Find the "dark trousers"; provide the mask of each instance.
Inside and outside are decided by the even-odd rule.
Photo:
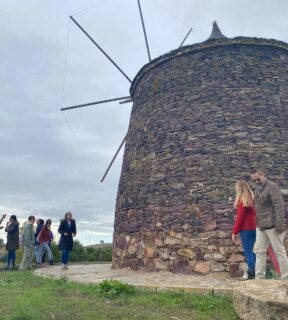
[[[16,250],[8,250],[8,257],[7,262],[8,266],[13,265],[11,266],[15,266],[16,256]]]
[[[248,267],[248,271],[253,274],[255,274],[255,270],[256,256],[254,252],[253,251],[254,244],[256,240],[256,231],[254,230],[243,230],[241,231],[240,232],[240,236],[244,252],[244,253]]]
[[[64,264],[68,264],[69,258],[69,254],[71,253],[67,250],[62,250],[61,255],[61,262]]]

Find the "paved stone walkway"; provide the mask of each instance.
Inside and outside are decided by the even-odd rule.
[[[111,264],[90,264],[86,265],[82,265],[70,265],[68,270],[61,270],[60,266],[47,266],[38,269],[34,272],[38,275],[53,277],[58,278],[64,276],[73,281],[84,283],[98,283],[107,279],[115,279],[143,288],[151,288],[157,290],[177,290],[201,293],[213,293],[221,294],[232,297],[234,288],[240,280],[230,279],[226,279],[220,276],[218,278],[212,277],[197,276],[173,274],[169,272],[152,272],[120,270],[115,270],[111,269]]]

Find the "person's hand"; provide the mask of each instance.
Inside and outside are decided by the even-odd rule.
[[[234,234],[232,234],[231,238],[234,244],[236,244],[236,235]]]
[[[0,229],[3,229],[4,227],[5,226],[0,226]]]
[[[64,236],[68,236],[68,233],[66,232],[64,232]]]
[[[2,220],[6,218],[6,214],[2,214],[2,219],[1,217]]]
[[[73,237],[76,237],[77,234],[75,233],[73,233]]]

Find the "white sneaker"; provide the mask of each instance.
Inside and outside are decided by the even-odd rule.
[[[248,271],[245,271],[242,277],[242,279],[247,280],[248,278]]]

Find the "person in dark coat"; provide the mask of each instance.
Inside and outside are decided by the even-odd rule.
[[[7,222],[5,230],[7,233],[7,240],[6,249],[8,252],[8,256],[6,268],[11,269],[15,268],[16,254],[16,250],[20,249],[19,248],[19,224],[15,215],[11,215],[8,222]]]
[[[76,223],[74,219],[72,219],[72,213],[68,211],[65,215],[64,219],[62,219],[59,226],[58,231],[61,235],[59,245],[58,247],[61,252],[61,257],[62,269],[68,269],[67,265],[69,260],[69,255],[70,253],[73,249],[73,237],[75,237],[77,233],[76,228]]]

